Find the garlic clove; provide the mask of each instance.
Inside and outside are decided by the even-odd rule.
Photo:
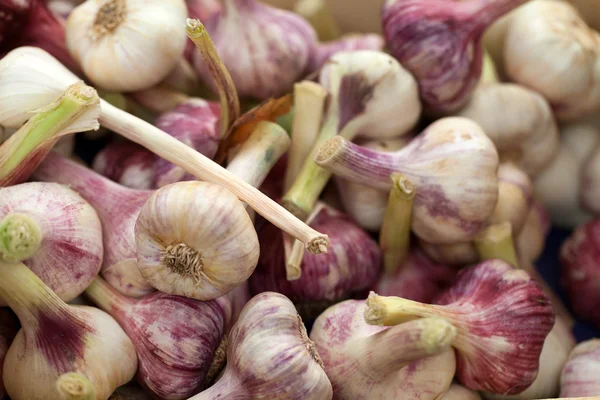
[[[7,308],[0,308],[0,399],[6,399],[6,393],[2,376],[3,367],[6,354],[13,340],[19,329],[19,324],[17,319],[11,311]]]
[[[600,392],[600,340],[596,339],[592,339],[581,343],[576,346],[571,353],[562,373],[560,381],[561,386],[560,397],[566,397],[597,396]]]
[[[131,142],[122,142],[118,141],[110,144],[105,147],[98,153],[94,159],[92,167],[95,171],[124,186],[136,189],[152,189],[154,182],[154,161],[156,156],[141,146]]]
[[[65,186],[53,183],[31,182],[0,189],[0,258],[10,262],[21,261],[30,269],[64,301],[69,301],[81,294],[98,273],[103,260],[102,227],[96,211],[77,193]]]
[[[317,71],[326,64],[327,61],[335,54],[341,52],[362,50],[383,51],[384,47],[384,40],[380,35],[371,33],[365,34],[347,34],[335,40],[317,44],[310,64],[310,71]]]
[[[158,290],[168,293],[204,300],[214,299],[228,292],[246,280],[252,273],[257,263],[259,255],[259,246],[258,239],[251,220],[241,203],[231,192],[220,186],[203,182],[181,182],[163,187],[154,193],[144,205],[138,217],[135,227],[138,266],[145,279]]]
[[[478,393],[457,384],[452,384],[448,391],[439,399],[442,400],[482,400]]]
[[[183,54],[186,38],[183,28],[187,14],[187,9],[184,0],[157,0],[141,2],[137,0],[88,0],[73,10],[69,17],[66,27],[66,36],[67,46],[71,54],[81,66],[85,73],[95,85],[103,89],[117,92],[141,90],[155,85],[164,79],[175,66]]]

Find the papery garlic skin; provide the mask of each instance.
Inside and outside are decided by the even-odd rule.
[[[156,289],[168,293],[203,300],[213,299],[226,293],[246,280],[253,272],[259,258],[259,245],[256,232],[245,208],[233,193],[220,186],[204,182],[191,181],[168,185],[155,192],[144,205],[138,217],[135,227],[138,266],[142,275]]]
[[[366,324],[363,317],[365,305],[364,301],[348,300],[331,307],[318,317],[313,326],[310,336],[321,356],[325,370],[330,378],[336,399],[343,400],[392,399],[404,400],[415,399],[431,400],[436,399],[447,390],[452,381],[456,366],[454,353],[449,347],[456,334],[455,328],[447,322],[440,319],[429,319],[411,322],[392,328],[377,327]]]
[[[141,146],[130,142],[116,142],[106,146],[98,153],[94,159],[92,167],[95,171],[124,186],[135,189],[152,189],[154,185],[154,164],[156,157],[155,155]]]
[[[471,119],[479,124],[483,130],[497,147],[501,162],[506,161],[513,162],[531,176],[535,176],[545,168],[552,160],[558,151],[559,141],[558,128],[554,119],[553,113],[547,101],[539,94],[529,89],[513,84],[492,84],[479,87],[473,94],[469,102],[457,115]]]
[[[537,0],[524,5],[515,12],[510,23],[505,41],[504,52],[506,71],[510,79],[539,92],[550,102],[559,120],[573,120],[591,112],[600,107],[600,35],[587,26],[575,8],[568,3],[556,0]],[[561,54],[560,60],[556,58],[555,54]]]
[[[92,82],[100,88],[115,92],[140,90],[151,87],[163,80],[174,67],[183,54],[186,38],[184,27],[187,16],[187,10],[184,0],[89,0],[73,10],[68,19],[66,27],[66,38],[68,49]]]
[[[576,346],[571,353],[562,373],[560,381],[561,386],[560,397],[572,397],[595,396],[600,395],[600,339],[593,339],[581,343]]]
[[[21,261],[30,269],[64,301],[69,301],[81,294],[99,272],[103,260],[102,227],[96,211],[81,196],[66,186],[54,183],[31,182],[0,189],[0,227],[5,228],[4,224],[15,214],[22,215],[32,220],[33,224],[39,229],[40,241],[27,258],[13,261]],[[9,232],[0,232],[0,239],[8,241],[12,237]],[[21,225],[20,232],[27,235],[33,235]],[[2,248],[0,244],[0,259],[3,259]],[[5,304],[0,299],[0,306]]]
[[[296,14],[265,5],[255,0],[225,0],[223,10],[212,15],[209,20],[203,21],[223,62],[229,71],[240,96],[262,99],[281,95],[292,88],[293,83],[300,79],[310,62],[316,41],[316,33],[309,23]],[[197,52],[194,56],[194,65],[201,78],[205,79],[205,83],[210,85],[208,68],[201,55]]]

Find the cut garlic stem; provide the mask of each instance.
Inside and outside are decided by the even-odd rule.
[[[392,326],[424,317],[430,317],[437,316],[438,312],[434,311],[434,306],[429,305],[398,297],[390,296],[381,296],[371,291],[366,301],[366,306],[364,316],[366,322],[371,325]]]
[[[511,223],[508,220],[497,224],[491,225],[483,229],[474,239],[474,243],[481,260],[498,259],[504,260],[518,269],[519,265],[513,240]]]
[[[294,12],[295,12],[303,17],[312,25],[321,41],[330,41],[339,38],[341,35],[341,31],[335,19],[329,10],[325,0],[298,0],[294,7]]]
[[[60,396],[60,400],[96,400],[96,391],[89,379],[82,374],[76,372],[64,373],[57,379],[56,388]]]
[[[286,278],[288,281],[299,280],[302,274],[301,266],[304,255],[304,247],[300,241],[296,240],[295,239],[290,252],[286,251]],[[322,201],[317,204],[312,212],[304,222],[309,226],[317,216],[326,206]]]
[[[28,215],[20,213],[10,213],[0,220],[0,258],[10,262],[19,262],[29,258],[35,254],[39,248],[43,237],[38,223]]]
[[[294,85],[294,98],[295,116],[294,114],[291,136],[291,146],[288,158],[284,187],[286,191],[291,187],[298,174],[310,153],[318,134],[322,118],[325,101],[327,93],[321,85],[310,81],[303,81]]]
[[[384,268],[386,272],[390,273],[398,269],[408,254],[410,239],[412,211],[415,195],[417,190],[413,183],[403,175],[399,173],[395,173],[390,177],[393,183],[384,217],[379,239],[380,246],[383,252],[384,262]]]
[[[207,65],[212,78],[219,93],[221,108],[221,134],[220,139],[224,139],[227,135],[231,125],[240,115],[240,104],[236,87],[230,74],[220,58],[213,42],[203,24],[198,19],[187,19],[186,26],[186,32],[188,37],[193,41]]]

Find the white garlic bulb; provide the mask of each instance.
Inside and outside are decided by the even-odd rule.
[[[68,19],[66,29],[66,39],[69,52],[80,65],[85,73],[97,87],[111,91],[134,91],[148,88],[162,81],[178,63],[183,54],[186,42],[185,23],[187,16],[187,9],[184,0],[88,0],[73,10]]]

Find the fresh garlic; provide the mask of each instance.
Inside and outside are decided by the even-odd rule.
[[[580,203],[580,193],[582,189],[581,172],[582,167],[600,141],[600,131],[587,122],[566,125],[561,128],[561,134],[559,151],[552,163],[534,179],[534,194],[548,210],[553,225],[565,228],[573,228],[590,220],[592,216],[589,212],[583,209]]]
[[[365,308],[365,301],[349,300],[331,307],[318,317],[313,326],[311,337],[323,361],[324,368],[331,381],[336,399],[343,400],[392,399],[405,400],[415,399],[430,400],[436,399],[449,388],[456,369],[455,355],[450,346],[456,338],[456,328],[446,321],[438,318],[430,318],[409,322],[392,328],[374,327],[365,323],[363,316]]]
[[[528,3],[516,11],[510,22],[504,45],[505,68],[510,79],[542,94],[552,106],[559,120],[573,120],[595,111],[600,105],[600,86],[597,82],[600,78],[600,35],[587,26],[575,8],[566,2],[555,0],[536,0]],[[554,56],[561,53],[559,60]]]
[[[386,208],[388,201],[388,193],[338,177],[334,178],[338,192],[345,211],[364,229],[371,231],[379,231],[383,221]],[[406,137],[384,140],[379,140],[357,141],[357,143],[367,148],[383,152],[392,152],[400,149],[410,142],[412,138]]]
[[[204,182],[189,181],[165,186],[154,193],[142,207],[135,225],[135,238],[137,246],[137,264],[143,277],[154,287],[163,292],[203,300],[214,299],[228,292],[246,280],[253,272],[259,258],[259,242],[252,223],[242,204],[231,192],[220,186]],[[202,224],[189,223],[185,221],[203,221]]]
[[[257,295],[249,301],[229,335],[227,350],[227,365],[221,378],[211,387],[188,400],[231,399],[242,400],[260,399],[285,400],[331,400],[333,395],[331,384],[323,369],[323,364],[319,355],[292,303],[282,294],[268,292]]]
[[[365,319],[369,324],[389,326],[421,318],[438,317],[445,318],[457,328],[457,337],[453,344],[457,357],[457,376],[460,383],[470,389],[502,394],[516,394],[523,391],[532,384],[538,374],[539,358],[546,337],[553,327],[555,319],[552,304],[540,285],[523,270],[517,270],[502,260],[489,260],[472,267],[461,270],[454,285],[438,297],[434,306],[395,297],[381,297],[372,292],[366,302]]]
[[[327,61],[335,54],[339,52],[363,50],[383,51],[384,47],[384,39],[378,34],[369,33],[367,34],[349,34],[332,41],[323,43],[317,43],[310,65],[310,71],[317,71],[326,64]]]
[[[576,228],[572,234],[562,245],[560,256],[561,266],[561,283],[565,291],[573,310],[579,317],[600,327],[600,293],[597,289],[600,284],[600,245],[598,241],[599,236],[600,220],[596,219]]]
[[[442,400],[482,400],[478,393],[457,384],[452,384],[448,391],[439,399]]]
[[[9,349],[5,359],[5,365],[10,367],[3,370],[3,378],[8,395],[14,400],[43,400],[59,398],[56,381],[63,373],[76,371],[87,377],[92,384],[97,394],[97,399],[107,399],[116,388],[132,379],[137,367],[137,358],[133,343],[117,323],[107,314],[95,308],[82,306],[69,306],[62,301],[22,263],[8,264],[0,261],[0,296],[13,310],[19,318],[22,327]]]
[[[217,50],[232,77],[240,96],[262,99],[281,95],[291,89],[294,82],[300,79],[310,63],[316,40],[316,33],[309,23],[294,13],[270,7],[256,0],[225,0],[221,11],[214,14],[205,22],[207,30],[213,39]],[[201,55],[195,54],[194,64],[201,78],[208,77],[208,68]]]
[[[202,302],[192,299],[155,292],[137,299],[130,298],[122,295],[100,278],[97,278],[86,291],[86,295],[92,299],[99,307],[114,317],[133,342],[138,355],[139,364],[137,376],[139,383],[147,388],[157,397],[171,399],[185,399],[197,393],[203,388],[206,376],[213,361],[217,349],[225,334],[227,318],[230,311],[228,300],[219,299]]]
[[[67,46],[71,54],[81,66],[86,75],[94,84],[103,89],[117,92],[141,90],[155,85],[164,79],[175,66],[183,54],[186,39],[183,27],[188,14],[184,0],[88,0],[73,10],[68,19],[66,27],[66,38]]]
[[[257,268],[249,280],[251,291],[257,293],[268,291],[275,291],[283,294],[295,303],[303,317],[313,319],[332,303],[348,298],[351,294],[358,293],[371,287],[379,276],[381,265],[381,253],[375,241],[365,232],[353,223],[347,216],[332,208],[325,206],[309,224],[330,236],[330,251],[324,255],[305,254],[300,267],[302,274],[298,280],[288,280],[286,276],[284,244],[281,233],[272,225],[264,226],[258,235],[262,248]]]
[[[8,308],[0,308],[0,400],[6,400],[6,393],[2,376],[3,366],[6,354],[11,344],[19,329],[19,324],[13,313]]]
[[[382,296],[396,296],[424,303],[431,303],[439,293],[448,288],[456,279],[457,270],[451,266],[433,261],[420,248],[413,246],[404,262],[394,271],[385,273],[381,276],[376,284],[371,289]]]
[[[407,133],[418,121],[421,111],[416,81],[401,65],[390,56],[381,52],[363,50],[335,54],[323,68],[320,74],[320,84],[328,91],[329,95],[321,130],[310,155],[306,159],[302,168],[291,187],[283,198],[283,204],[295,214],[305,219],[311,212],[320,194],[331,176],[329,172],[315,165],[313,158],[321,144],[328,139],[338,134],[350,140],[357,136],[365,138],[389,139]],[[401,104],[402,112],[397,111]]]
[[[100,174],[122,185],[134,189],[145,190],[154,188],[154,167],[155,157],[153,153],[134,143],[118,141],[105,146],[95,157],[93,163],[93,169]]]
[[[519,256],[524,259],[534,262],[540,257],[544,249],[547,237],[550,231],[550,215],[544,206],[535,198],[533,203],[522,229],[515,239],[515,243]]]
[[[383,8],[383,27],[386,43],[391,53],[404,66],[414,74],[419,83],[421,95],[425,108],[435,113],[448,113],[460,109],[468,100],[481,77],[483,53],[481,38],[485,29],[499,18],[527,0],[497,0],[492,2],[484,0],[473,0],[461,2],[447,2],[440,0],[387,0]]]
[[[219,184],[227,188],[256,211],[278,227],[305,244],[308,251],[317,254],[327,251],[328,238],[313,230],[274,201],[252,186],[158,128],[106,102],[101,99],[101,123],[132,141],[142,145],[159,156],[183,168],[197,177],[206,181]],[[30,117],[29,112],[54,100],[69,83],[77,82],[77,78],[47,53],[39,49],[28,47],[22,47],[12,51],[0,60],[0,124],[7,127],[19,126]]]
[[[29,268],[64,301],[69,301],[81,294],[99,272],[103,260],[102,228],[96,210],[74,191],[65,186],[53,183],[31,182],[0,189],[0,258],[8,262],[22,262]]]
[[[561,386],[560,397],[573,397],[596,396],[600,395],[600,339],[592,339],[579,344],[573,349],[565,366],[560,380]]]
[[[419,237],[436,244],[447,244],[470,240],[477,234],[493,211],[498,197],[498,155],[493,144],[477,124],[465,118],[451,117],[437,120],[406,146],[397,152],[385,153],[361,147],[337,136],[326,142],[315,156],[316,164],[344,178],[381,190],[389,190],[391,186],[390,174],[400,172],[416,186],[416,192],[412,221],[412,229]]]
[[[81,374],[76,372],[71,372],[60,375],[56,382],[56,389],[59,395],[58,400],[96,400],[97,396],[95,388],[88,378]]]
[[[551,162],[558,151],[559,145],[558,128],[554,119],[553,113],[548,103],[541,95],[527,88],[508,83],[486,85],[477,89],[473,94],[468,104],[455,115],[468,118],[478,123],[495,145],[497,149],[502,162],[512,162],[531,176],[535,176],[545,168]]]

